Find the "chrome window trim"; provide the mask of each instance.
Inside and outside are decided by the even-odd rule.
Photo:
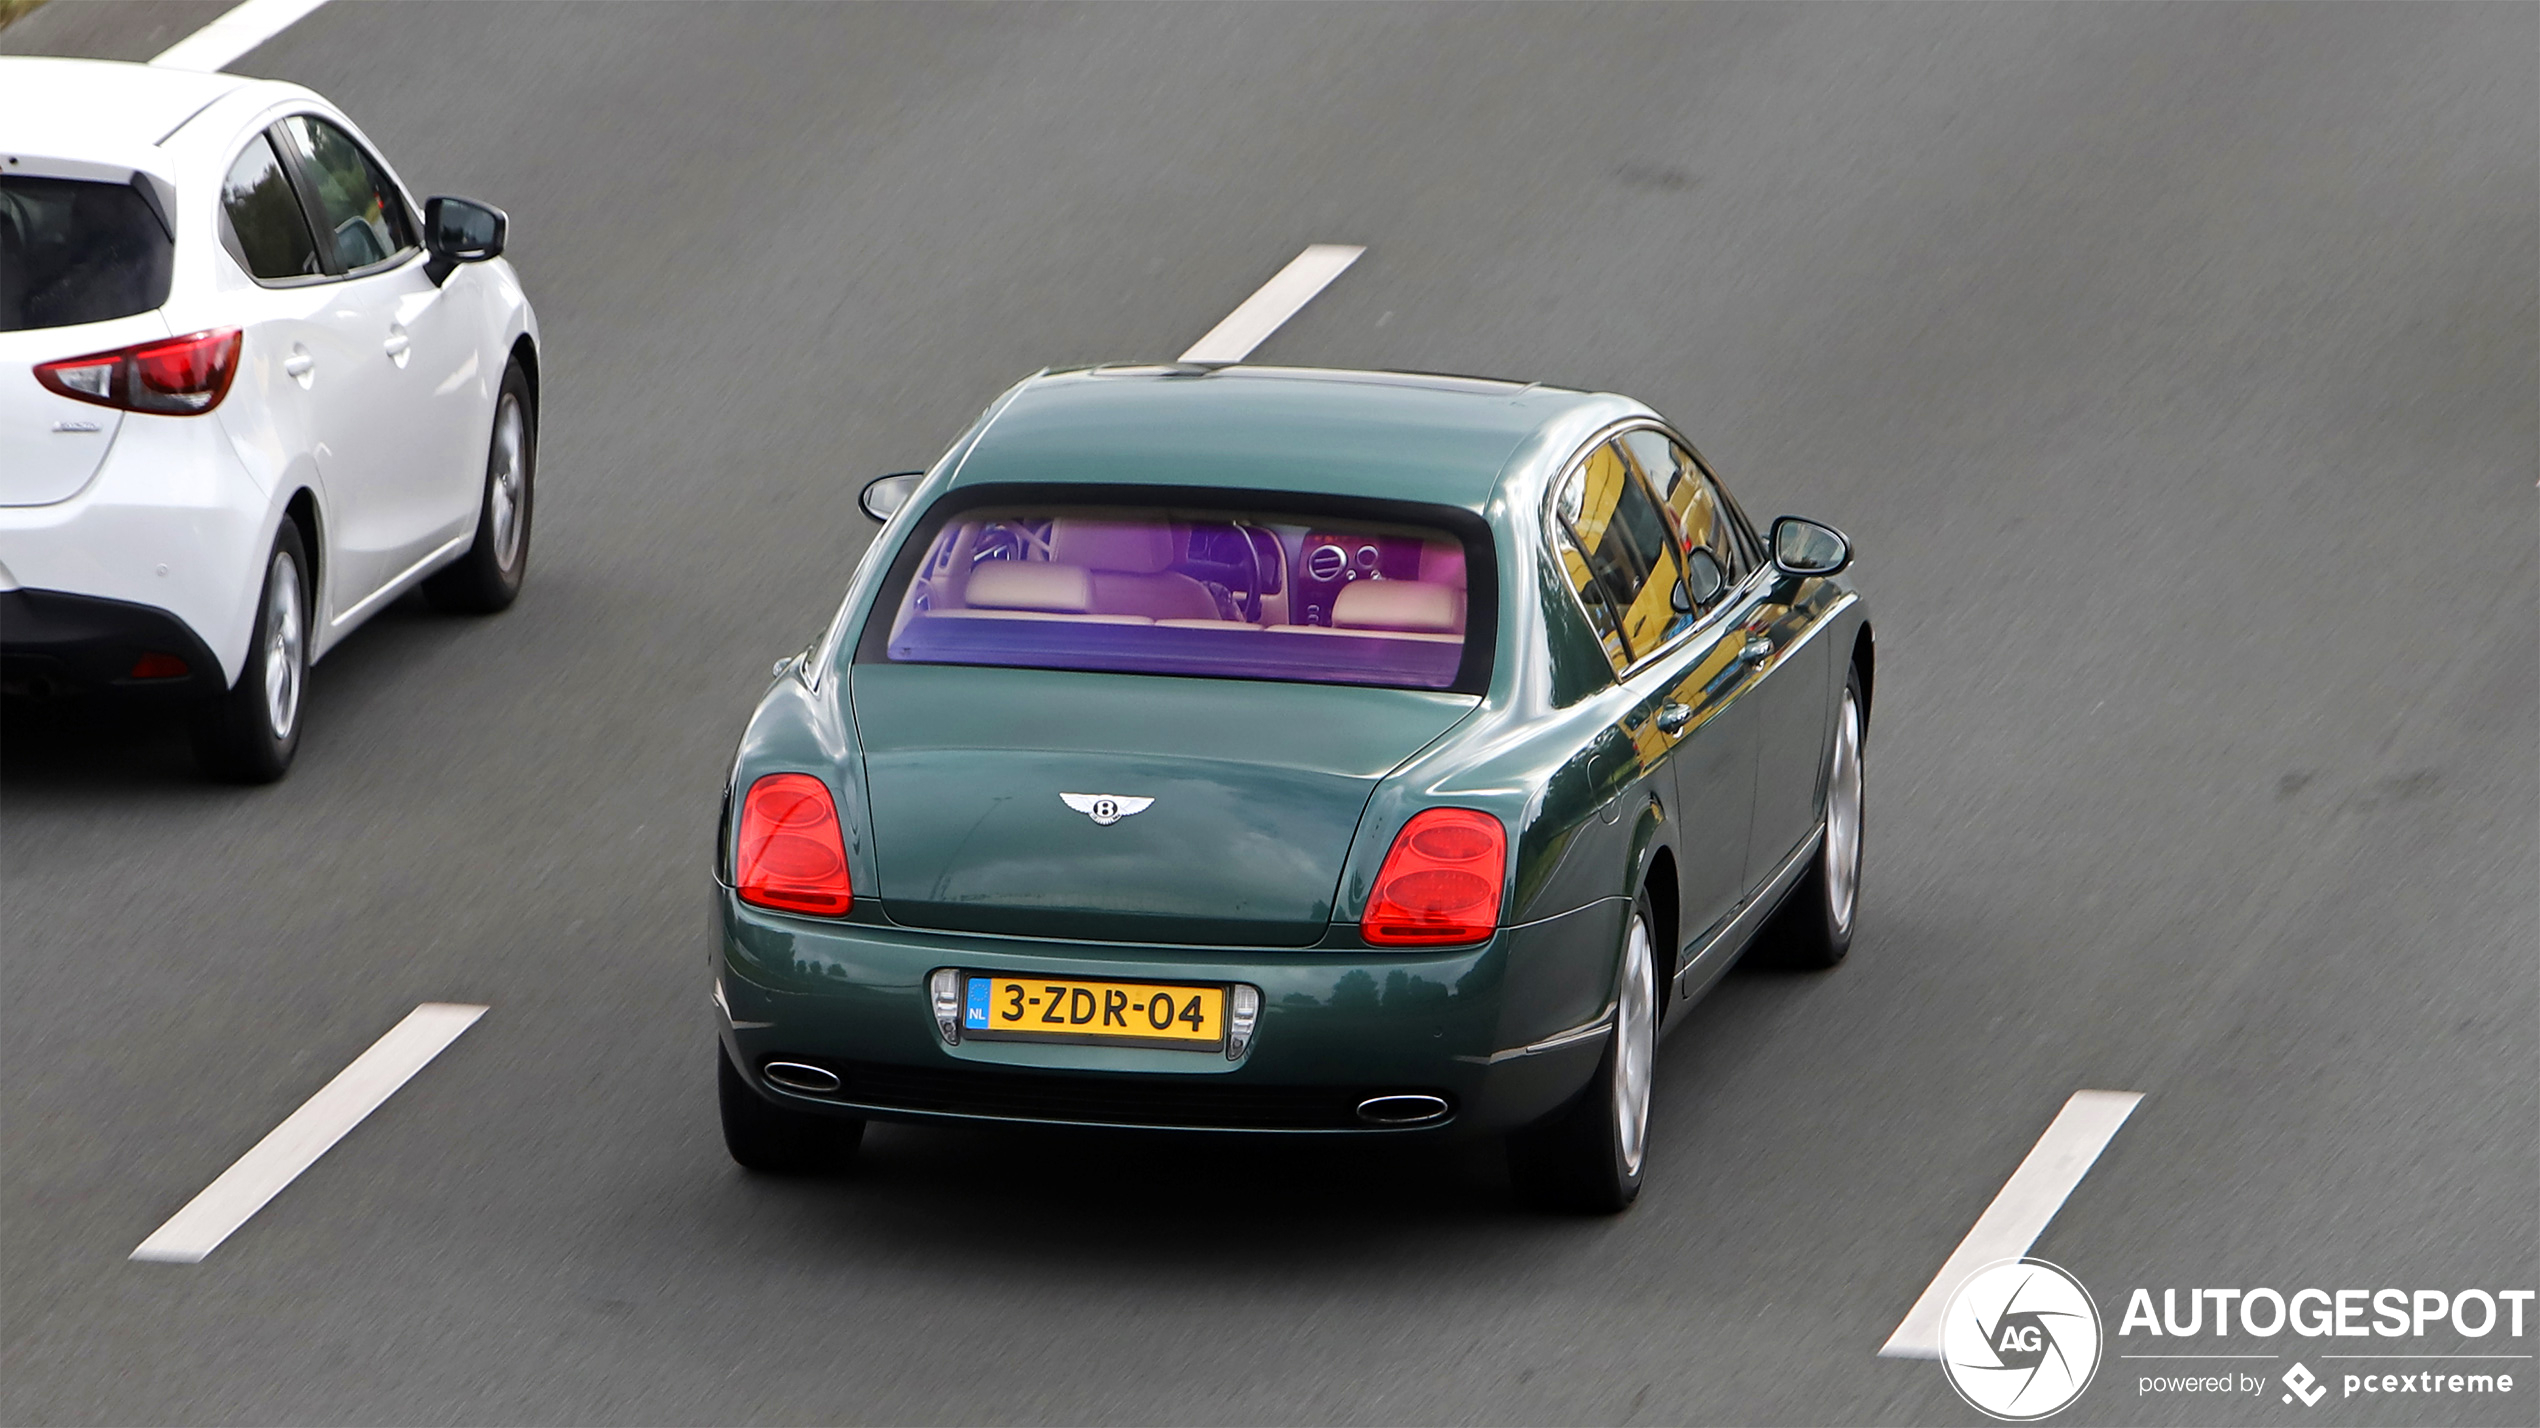
[[[1691,455],[1699,468],[1725,503],[1732,516],[1733,527],[1742,537],[1748,555],[1759,571],[1770,567],[1770,549],[1750,518],[1746,517],[1741,506],[1711,463],[1688,438],[1663,422],[1655,423]]]
[[[1613,422],[1582,442],[1560,466],[1545,491],[1541,521],[1545,536],[1559,546],[1570,542],[1564,523],[1554,511],[1563,485],[1597,447],[1636,430],[1655,430],[1684,447],[1727,505],[1738,527],[1751,530],[1729,493],[1696,448],[1662,420],[1641,415]],[[1636,652],[1625,668],[1612,674],[1615,685],[1625,685],[1704,635],[1734,610],[1747,606],[1759,592],[1764,579],[1774,568],[1762,561],[1737,584],[1728,588],[1707,612],[1674,637],[1645,653]],[[1594,626],[1594,620],[1578,590],[1563,575],[1562,585],[1569,589],[1575,609]],[[1674,524],[1671,512],[1667,517],[1671,529]]]
[[[1650,672],[1651,668],[1667,660],[1687,647],[1717,632],[1716,627],[1726,621],[1729,615],[1745,611],[1762,592],[1762,582],[1759,578],[1766,571],[1760,570],[1724,593],[1711,611],[1677,636],[1628,668],[1617,680],[1617,684],[1626,684]]]

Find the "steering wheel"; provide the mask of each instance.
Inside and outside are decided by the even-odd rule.
[[[1033,558],[1035,551],[1043,561],[1050,557],[1050,538],[1047,533],[1034,531],[1027,523],[1000,520],[989,523],[981,532],[974,544],[970,558],[973,568],[988,561],[1023,561]]]
[[[1258,624],[1262,619],[1264,592],[1267,582],[1258,538],[1269,538],[1276,546],[1276,538],[1245,523],[1238,523],[1236,528],[1244,543],[1253,571],[1249,588],[1238,598],[1245,621]]]

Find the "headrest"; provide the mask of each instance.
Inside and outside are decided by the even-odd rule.
[[[1163,522],[1114,521],[1062,518],[1053,521],[1051,540],[1052,561],[1112,571],[1147,574],[1166,571],[1177,559],[1175,531]]]
[[[1446,584],[1397,581],[1356,581],[1343,588],[1333,605],[1332,625],[1341,628],[1369,628],[1452,634],[1460,628],[1464,604],[1464,593]]]
[[[1082,614],[1088,612],[1091,602],[1091,580],[1084,566],[1033,562],[994,561],[981,564],[971,571],[966,588],[966,604],[973,609],[1000,609]]]
[[[1460,543],[1433,541],[1422,544],[1418,578],[1423,582],[1444,584],[1459,589],[1467,588],[1465,551]]]

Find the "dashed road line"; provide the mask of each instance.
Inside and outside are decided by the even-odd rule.
[[[417,1007],[131,1252],[132,1260],[183,1263],[200,1262],[486,1012],[483,1006],[425,1002]]]
[[[1362,255],[1363,246],[1314,244],[1302,252],[1179,358],[1185,363],[1212,364],[1240,362]]]
[[[219,71],[325,4],[327,0],[246,0],[148,62],[153,66],[209,72]]]
[[[2139,1093],[2086,1090],[2075,1092],[1878,1352],[1881,1357],[1938,1359],[1942,1313],[1955,1290],[1974,1271],[1995,1261],[2019,1258],[2030,1248],[2143,1097]]]

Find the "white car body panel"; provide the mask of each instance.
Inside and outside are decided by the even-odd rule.
[[[157,311],[100,323],[0,334],[0,585],[122,600],[168,611],[196,632],[234,683],[243,666],[266,554],[287,508],[303,492],[316,508],[315,530],[303,531],[320,576],[309,658],[322,657],[363,619],[467,550],[476,524],[495,397],[515,345],[527,339],[534,371],[538,324],[514,271],[505,259],[461,265],[436,287],[420,253],[384,273],[280,286],[257,284],[223,245],[220,185],[232,159],[267,125],[299,112],[338,123],[380,161],[420,222],[423,207],[384,151],[332,105],[304,88],[275,82],[93,61],[0,58],[0,167],[11,173],[124,182],[139,174],[163,202],[176,238],[169,298]],[[34,383],[33,364],[226,326],[244,330],[239,368],[226,398],[201,417],[127,412],[57,396]],[[296,352],[317,360],[301,378],[284,369]],[[97,432],[53,431],[55,422],[98,424]],[[395,328],[406,340],[402,359],[386,350]]]
[[[67,502],[0,511],[0,560],[19,587],[61,591],[152,606],[175,614],[194,630],[220,661],[226,681],[234,682],[243,666],[264,561],[284,506],[258,487],[219,422],[135,415],[124,426],[97,479]]]
[[[107,458],[128,412],[67,398],[40,386],[32,372],[36,363],[114,349],[170,335],[161,312],[155,311],[100,322],[22,332],[0,332],[0,507],[42,506],[69,499],[87,486]]]

